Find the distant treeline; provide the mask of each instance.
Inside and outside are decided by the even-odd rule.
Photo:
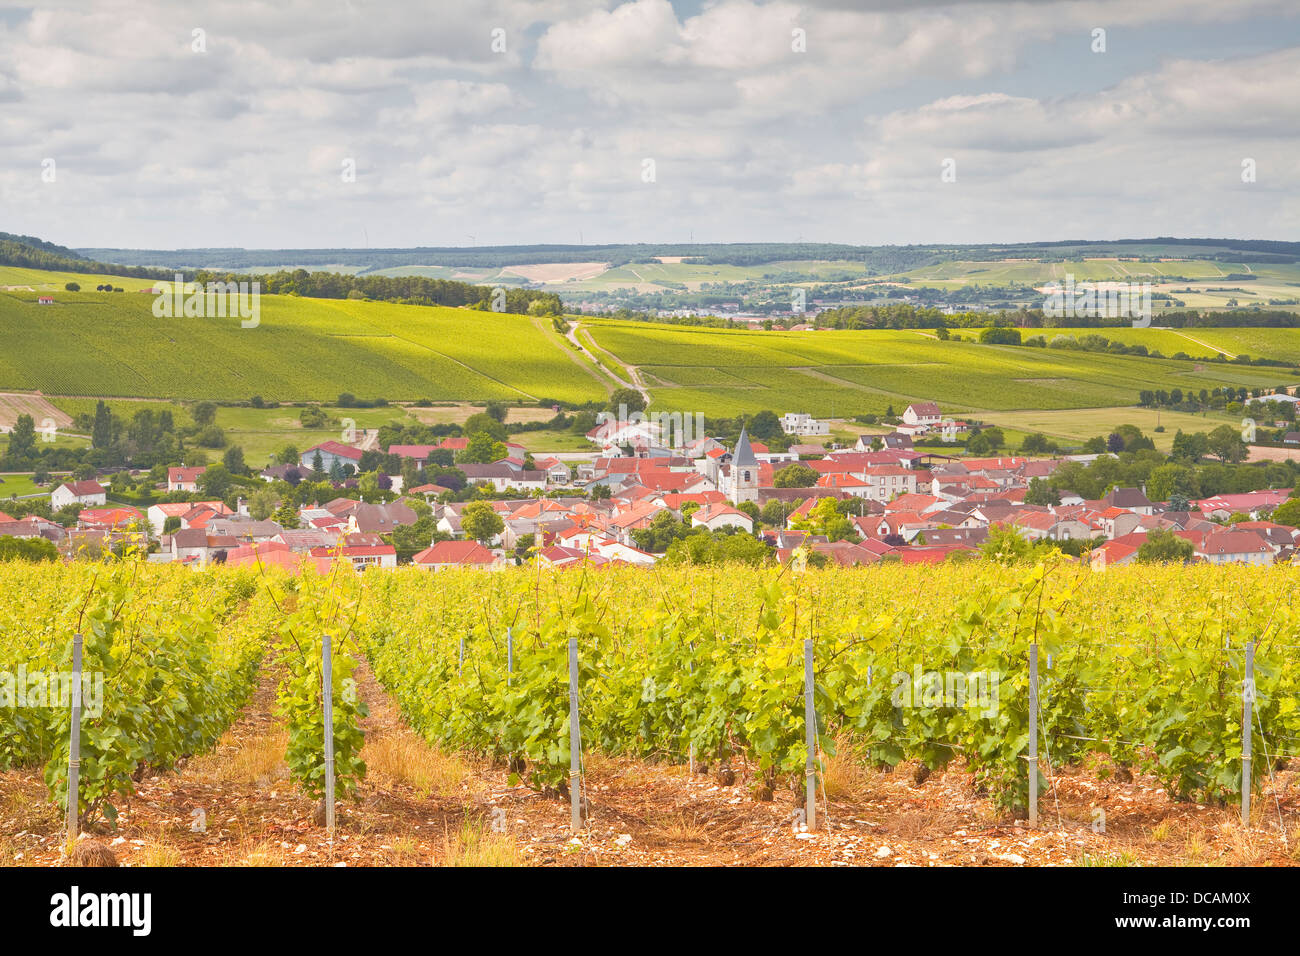
[[[1211,259],[1228,262],[1259,261],[1283,263],[1300,261],[1300,242],[1228,239],[1182,239],[1164,237],[1093,242],[1080,240],[1009,244],[866,246],[831,243],[692,243],[575,245],[553,244],[475,247],[428,247],[401,249],[300,249],[250,250],[239,248],[208,248],[172,250],[81,249],[79,253],[100,260],[170,268],[261,269],[289,266],[320,267],[340,266],[372,270],[419,266],[496,268],[526,264],[601,261],[617,266],[671,256],[708,264],[755,265],[786,260],[843,260],[863,263],[866,268],[883,273],[902,271],[954,260],[1044,259],[1050,261],[1082,257],[1181,257]]]
[[[494,288],[455,281],[415,277],[363,276],[328,272],[310,272],[300,269],[292,272],[284,271],[271,274],[220,273],[201,270],[194,276],[195,282],[259,282],[262,294],[295,295],[317,298],[342,299],[347,298],[389,301],[407,304],[481,308],[487,310],[493,309]],[[562,312],[562,302],[556,294],[524,289],[502,289],[505,312],[557,315]]]
[[[980,328],[992,325],[1028,328],[1132,328],[1132,318],[1105,318],[1074,316],[1058,317],[1045,315],[1041,309],[989,312],[966,312],[946,314],[936,308],[905,303],[891,303],[876,305],[848,306],[825,310],[817,315],[815,323],[819,328],[842,329],[893,329]],[[1300,315],[1282,310],[1252,310],[1221,312],[1201,312],[1196,310],[1166,313],[1153,317],[1153,325],[1176,328],[1261,327],[1300,327]]]
[[[54,271],[73,272],[87,274],[124,276],[154,279],[172,277],[165,270],[136,266],[113,265],[84,258],[67,249],[30,237],[0,233],[0,265]]]

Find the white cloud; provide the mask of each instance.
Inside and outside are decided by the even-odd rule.
[[[29,13],[0,12],[0,228],[81,246],[358,245],[363,231],[373,245],[460,244],[468,232],[482,242],[610,241],[673,239],[811,239],[894,242],[1164,233],[1291,236],[1296,209],[1299,39],[1294,19],[1278,20],[1223,59],[1205,59],[1203,41],[1247,16],[1289,13],[1280,0],[1022,3],[708,0],[689,14],[665,0],[489,0],[471,4],[402,0],[102,0],[94,4],[54,0]],[[1150,41],[1166,24],[1180,27],[1136,69],[1070,91],[1076,63],[1043,61],[1041,46],[1077,36],[1082,51],[1095,24],[1111,30],[1112,43]],[[1258,189],[1244,193],[1236,173],[1243,155],[1259,161]],[[958,162],[958,183],[939,183],[939,162],[950,155]],[[60,163],[57,184],[40,182],[44,157]],[[191,52],[191,30],[206,29],[207,53]],[[357,182],[340,181],[340,162],[357,160]],[[507,52],[491,52],[491,30],[506,30]],[[657,182],[641,181],[641,161],[655,159]],[[1050,81],[1056,96],[1027,92],[1037,78]],[[806,30],[807,53],[790,48],[795,28]]]

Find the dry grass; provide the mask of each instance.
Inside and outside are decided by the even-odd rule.
[[[1230,823],[1223,825],[1222,829],[1227,847],[1228,861],[1231,865],[1257,866],[1269,853],[1262,842],[1260,832]]]
[[[386,852],[386,862],[392,865],[403,866],[417,865],[421,860],[422,853],[419,844],[411,837],[402,837],[393,841]]]
[[[62,811],[50,801],[48,793],[39,775],[25,775],[19,771],[12,771],[0,776],[0,824],[11,832],[47,832],[52,829],[60,829],[62,825]]]
[[[263,843],[255,846],[252,850],[237,856],[229,862],[229,865],[245,867],[275,867],[284,866],[280,848],[274,844]]]
[[[1188,864],[1197,865],[1206,865],[1211,852],[1199,832],[1192,832],[1184,844],[1183,857]]]
[[[524,865],[523,857],[516,844],[508,836],[486,830],[481,822],[466,818],[458,832],[448,831],[444,837],[441,859],[434,860],[441,865],[452,867],[512,867]]]
[[[872,799],[878,790],[874,779],[876,775],[864,760],[859,747],[845,734],[835,738],[835,756],[823,756],[823,767],[822,782],[825,798],[829,800],[845,800],[862,801]]]
[[[133,865],[148,867],[175,867],[181,865],[182,855],[179,849],[170,845],[158,842],[151,842],[140,848],[138,852],[130,858]]]
[[[645,822],[657,832],[661,839],[675,843],[706,843],[710,841],[706,827],[697,814],[683,811],[652,814]]]
[[[245,740],[237,743],[225,738],[214,752],[193,759],[188,769],[199,781],[219,785],[253,785],[264,789],[288,777],[288,769],[284,759],[289,739],[286,731],[279,731]]]
[[[411,787],[421,799],[432,795],[446,797],[462,795],[462,786],[471,779],[471,769],[458,758],[447,755],[428,745],[411,733],[401,732],[367,737],[361,756],[367,764],[367,778]]]

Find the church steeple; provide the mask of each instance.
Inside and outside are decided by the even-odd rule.
[[[745,427],[743,425],[733,453],[732,462],[733,467],[743,467],[756,468],[758,463],[752,449]]]
[[[733,452],[730,467],[730,486],[732,503],[738,505],[747,501],[758,502],[759,467],[748,437],[746,430],[743,426]]]

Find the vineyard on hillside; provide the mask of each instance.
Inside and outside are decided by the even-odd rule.
[[[1143,568],[1098,575],[1070,566],[953,565],[938,568],[597,570],[351,574],[340,569],[329,576],[215,568],[200,573],[127,561],[98,565],[0,566],[6,599],[0,608],[0,768],[42,766],[52,802],[65,801],[69,714],[53,701],[15,700],[13,675],[67,672],[73,633],[85,635],[85,671],[102,679],[101,708],[89,690],[82,724],[81,807],[83,818],[110,817],[143,771],[157,772],[212,746],[249,696],[261,666],[276,668],[278,710],[289,728],[287,763],[297,787],[317,800],[324,790],[321,637],[330,634],[336,647],[333,670],[335,794],[345,799],[365,776],[359,720],[367,711],[353,691],[352,670],[364,658],[415,731],[443,750],[481,754],[539,792],[566,792],[570,782],[568,646],[577,640],[582,755],[624,756],[655,764],[697,763],[723,775],[741,763],[753,769],[757,799],[802,789],[805,765],[804,647],[813,642],[818,759],[832,753],[836,739],[866,763],[886,768],[908,759],[936,771],[958,757],[1002,812],[1022,812],[1028,790],[1030,649],[1037,653],[1039,790],[1050,793],[1053,774],[1094,754],[1106,754],[1116,773],[1151,773],[1173,797],[1220,805],[1238,799],[1243,774],[1243,694],[1251,698],[1252,787],[1300,754],[1300,622],[1293,599],[1299,576],[1292,568]]]

